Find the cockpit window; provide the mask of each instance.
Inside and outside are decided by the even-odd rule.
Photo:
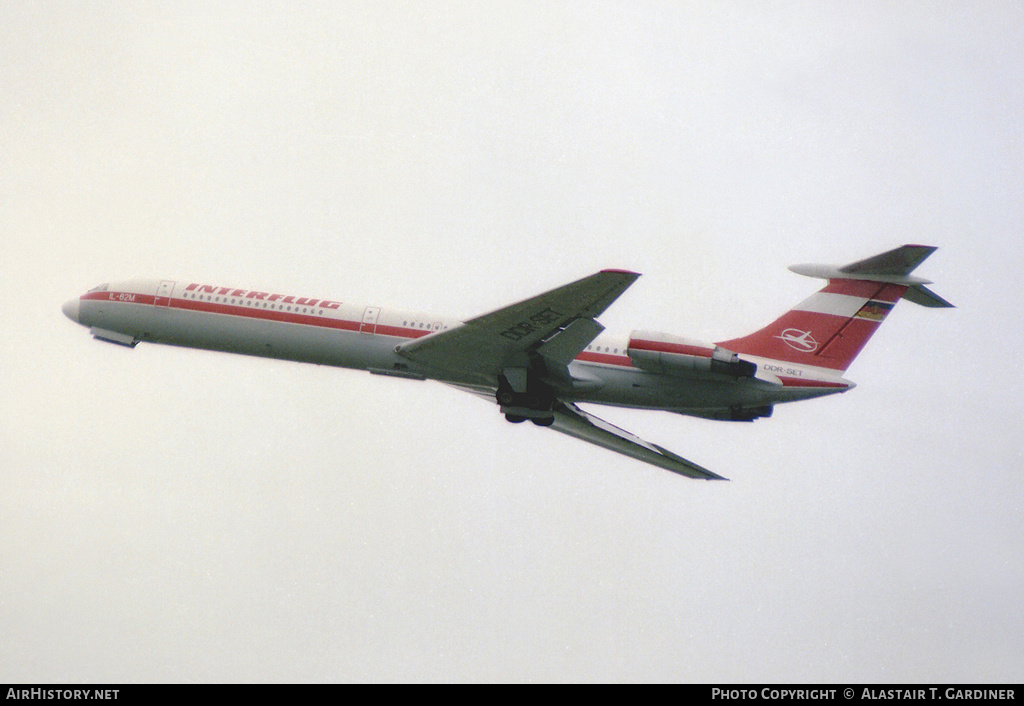
[[[103,283],[89,290],[88,289],[89,293],[103,291],[108,291],[109,287],[109,283]]]

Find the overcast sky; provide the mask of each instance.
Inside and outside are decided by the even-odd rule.
[[[0,3],[0,367],[0,682],[155,681],[1024,681],[1024,419],[1020,273],[1024,262],[1024,10],[1019,2],[682,3],[430,2],[395,3],[13,2]],[[644,328],[718,341],[753,331],[814,291],[818,283],[786,271],[793,262],[847,263],[910,242],[941,247],[919,270],[958,309],[934,311],[903,302],[846,375],[859,384],[850,394],[778,407],[773,418],[735,425],[659,413],[591,407],[591,411],[732,479],[729,483],[696,482],[531,425],[509,425],[485,402],[435,383],[146,344],[130,350],[96,341],[61,314],[60,304],[101,282],[137,276],[198,281],[469,317],[611,266],[645,274],[600,320],[612,333]]]

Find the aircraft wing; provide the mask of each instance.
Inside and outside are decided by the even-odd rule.
[[[402,344],[395,351],[416,363],[467,381],[490,384],[508,368],[529,368],[532,355],[547,355],[566,366],[603,328],[594,320],[639,277],[638,273],[621,270],[605,270],[523,301],[469,320],[458,326]]]
[[[571,403],[557,402],[554,408],[554,423],[551,428],[560,432],[691,478],[707,480],[728,480],[655,444],[646,441],[632,434],[586,412]]]
[[[448,330],[434,333],[398,346],[396,352],[417,364],[431,368],[457,387],[494,401],[490,391],[498,377],[515,368],[529,368],[534,357],[542,358],[547,369],[564,367],[604,329],[595,319],[641,275],[621,270],[605,270],[518,303],[472,319]],[[584,411],[572,403],[556,400],[551,411],[554,418],[551,428],[560,432],[688,477],[711,480],[724,478],[657,445],[648,442]]]

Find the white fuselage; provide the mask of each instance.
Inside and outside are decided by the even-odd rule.
[[[140,341],[221,351],[356,369],[414,379],[435,379],[486,395],[494,395],[495,384],[471,374],[462,375],[421,367],[395,352],[399,344],[463,324],[452,318],[321,299],[191,283],[151,280],[135,280],[100,286],[64,306],[65,313],[103,339],[132,345]],[[713,410],[769,407],[774,404],[846,391],[851,385],[830,371],[785,363],[786,378],[801,380],[800,384],[778,384],[755,378],[719,379],[684,378],[645,371],[634,366],[627,352],[629,338],[600,335],[569,365],[575,384],[558,390],[560,399],[639,408],[659,409],[700,416],[727,419]],[[771,371],[771,361],[751,358],[753,362]]]

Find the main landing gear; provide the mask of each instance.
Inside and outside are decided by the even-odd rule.
[[[507,421],[513,423],[522,423],[528,419],[538,426],[551,426],[554,422],[553,408],[555,401],[554,391],[550,386],[535,379],[530,375],[527,379],[526,392],[516,392],[503,375],[499,380],[499,385],[496,395],[496,399]]]

